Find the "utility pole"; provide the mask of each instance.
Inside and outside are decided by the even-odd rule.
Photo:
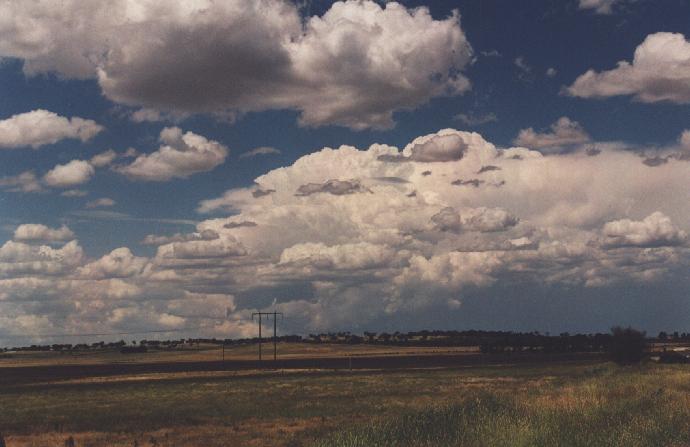
[[[254,317],[258,315],[259,333],[259,361],[263,360],[262,359],[262,337],[261,333],[262,329],[262,316],[265,315],[269,315],[269,313],[257,312],[253,313],[252,314],[252,320],[254,320]]]
[[[277,320],[277,316],[280,315],[282,320],[283,314],[284,313],[274,311],[272,314],[273,314],[274,323],[273,334],[274,355],[274,363],[277,359],[277,341],[276,332]]]
[[[276,335],[277,331],[277,316],[279,315],[283,318],[283,313],[274,311],[275,312],[256,312],[252,313],[252,319],[253,321],[255,316],[258,316],[259,332],[259,361],[263,360],[262,359],[262,315],[267,317],[272,316],[274,320],[273,336],[274,354],[274,361],[278,360],[277,359],[277,339]]]

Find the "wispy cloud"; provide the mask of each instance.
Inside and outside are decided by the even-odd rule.
[[[249,151],[243,153],[238,157],[242,159],[245,158],[252,158],[259,155],[281,154],[281,151],[273,147],[267,146],[262,146],[253,149]]]
[[[194,225],[198,224],[198,221],[187,219],[179,219],[157,218],[142,217],[132,216],[128,214],[120,212],[105,210],[77,210],[66,214],[66,220],[95,220],[118,221],[129,221],[150,222],[175,225]]]
[[[454,116],[454,120],[459,121],[470,127],[478,126],[492,122],[497,122],[498,118],[495,113],[477,114],[471,112],[469,113],[461,113]]]

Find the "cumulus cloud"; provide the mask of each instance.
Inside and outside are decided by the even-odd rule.
[[[91,161],[81,160],[73,160],[64,164],[59,164],[47,172],[41,177],[37,176],[34,171],[26,171],[15,176],[9,176],[0,178],[0,188],[12,192],[36,193],[45,192],[47,188],[70,188],[87,183],[93,178],[96,172],[95,167],[105,166],[101,157],[107,155],[101,154],[94,157]],[[82,197],[88,194],[86,191],[78,189],[68,189],[59,194],[65,197]],[[91,163],[95,160],[96,164]]]
[[[249,151],[245,152],[240,155],[240,158],[252,158],[256,156],[261,155],[280,154],[281,151],[273,147],[267,146],[260,146]]]
[[[13,240],[20,242],[52,242],[65,241],[74,239],[75,235],[67,226],[63,225],[59,228],[55,229],[46,226],[42,224],[22,224],[15,229]]]
[[[604,244],[609,247],[620,247],[627,246],[648,247],[671,246],[679,245],[687,240],[687,233],[679,229],[674,225],[669,217],[660,212],[655,212],[640,221],[635,221],[628,219],[624,219],[607,222],[604,226],[602,231],[604,236]]]
[[[388,247],[364,242],[359,243],[328,246],[321,243],[309,243],[297,244],[284,250],[281,254],[279,264],[295,264],[312,266],[319,269],[334,270],[346,270],[367,269],[387,266],[394,257],[394,251]]]
[[[441,135],[427,140],[414,143],[410,150],[412,160],[422,162],[432,162],[458,160],[462,158],[468,146],[461,137],[457,135],[450,134],[448,135]]]
[[[632,63],[620,60],[617,67],[611,70],[598,72],[592,69],[579,76],[571,86],[565,88],[564,92],[572,96],[587,98],[601,98],[624,95],[631,95],[636,100],[647,103],[666,101],[681,104],[690,103],[690,44],[681,33],[658,32],[647,36],[643,42],[636,48]]]
[[[88,161],[80,160],[74,160],[62,165],[57,165],[43,176],[43,182],[49,186],[59,188],[68,188],[89,182],[95,174],[95,169]]]
[[[94,121],[77,117],[69,118],[63,117],[53,112],[41,109],[14,115],[9,118],[0,121],[0,148],[31,147],[35,149],[41,146],[55,143],[64,139],[76,139],[86,142],[102,131],[103,127]]]
[[[241,256],[245,256],[247,252],[243,245],[230,235],[221,238],[217,238],[208,240],[201,239],[178,242],[174,242],[159,246],[157,253],[157,257],[162,258],[190,259],[200,258],[219,258]]]
[[[84,257],[83,251],[76,241],[71,241],[58,249],[47,245],[39,245],[27,244],[23,242],[7,241],[0,249],[0,278],[22,277],[32,275],[38,275],[53,276],[68,273],[81,263]]]
[[[622,286],[656,287],[660,280],[683,277],[690,263],[687,234],[690,229],[690,206],[682,192],[690,188],[686,162],[674,156],[655,168],[645,165],[638,154],[611,146],[594,157],[581,150],[547,155],[522,147],[498,148],[476,133],[447,129],[415,139],[403,148],[376,143],[362,150],[351,146],[327,148],[305,155],[290,165],[266,172],[246,187],[235,188],[199,204],[199,211],[215,213],[188,233],[148,235],[142,244],[157,246],[154,256],[137,256],[131,247],[121,247],[100,257],[87,258],[75,240],[60,246],[10,240],[0,247],[0,320],[30,315],[37,326],[86,330],[97,324],[100,330],[183,327],[191,317],[207,336],[251,336],[253,328],[245,323],[247,312],[269,305],[264,297],[276,298],[275,309],[290,315],[291,332],[391,326],[410,319],[425,325],[438,324],[438,316],[462,317],[485,296],[507,289],[512,301],[549,288],[581,297],[618,292]],[[299,187],[312,184],[318,192],[296,196]],[[451,184],[455,178],[479,182],[460,186]]]
[[[158,120],[162,114],[212,113],[233,116],[246,112],[274,109],[291,109],[300,111],[300,124],[311,126],[334,124],[356,129],[392,127],[394,111],[415,108],[435,97],[461,94],[470,88],[470,82],[462,73],[472,59],[472,50],[461,27],[458,12],[444,19],[434,19],[426,7],[409,9],[394,1],[382,6],[372,1],[335,2],[323,15],[302,18],[295,3],[282,0],[211,2],[156,1],[143,4],[128,0],[117,0],[106,5],[84,8],[80,2],[70,1],[57,6],[50,3],[31,5],[13,2],[2,5],[0,15],[15,18],[0,25],[0,56],[22,58],[27,76],[51,71],[70,78],[96,78],[105,97],[119,103],[140,108],[131,118],[140,121]]]
[[[139,123],[146,122],[158,122],[163,120],[163,114],[156,110],[143,108],[133,112],[130,117],[132,121]]]
[[[133,276],[141,272],[147,262],[147,258],[139,257],[134,256],[129,248],[123,247],[113,250],[108,254],[97,260],[87,264],[79,268],[78,273],[81,277],[93,279],[120,278],[124,278]]]
[[[690,130],[684,130],[681,134],[678,140],[682,148],[687,151],[690,151]]]
[[[90,164],[97,168],[101,168],[110,165],[117,157],[117,153],[111,149],[104,152],[98,154],[91,158]]]
[[[162,129],[159,140],[164,144],[155,152],[137,156],[130,164],[115,167],[116,171],[134,180],[145,181],[166,181],[176,178],[187,178],[195,174],[209,171],[224,163],[229,151],[224,145],[191,132],[184,133],[179,127],[170,127]]]
[[[512,143],[517,145],[539,150],[550,151],[557,151],[569,146],[586,143],[590,141],[590,137],[579,123],[566,117],[561,117],[556,122],[551,125],[551,132],[538,133],[532,128],[522,129]]]

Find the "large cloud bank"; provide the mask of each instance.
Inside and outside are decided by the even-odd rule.
[[[600,290],[623,284],[661,284],[664,280],[687,270],[690,205],[681,191],[689,190],[688,162],[676,157],[659,166],[649,166],[636,154],[621,150],[605,150],[595,156],[580,150],[546,156],[523,147],[499,149],[478,134],[447,129],[415,139],[403,149],[376,143],[364,151],[350,146],[323,149],[257,178],[252,186],[231,190],[199,204],[200,212],[214,215],[199,224],[193,234],[149,235],[143,243],[157,246],[155,256],[138,256],[136,247],[121,247],[95,260],[86,257],[67,227],[54,230],[38,225],[18,227],[15,238],[0,247],[0,339],[8,334],[98,330],[169,329],[203,326],[203,333],[216,336],[237,336],[254,334],[249,312],[274,305],[288,316],[292,332],[370,327],[383,322],[410,321],[434,322],[435,316],[464,312],[464,301],[483,290],[502,284],[517,293],[534,285],[555,285],[561,289]],[[40,240],[52,240],[52,245],[40,245]]]
[[[25,74],[53,72],[65,77],[97,80],[105,96],[114,101],[143,109],[135,114],[134,119],[157,119],[162,114],[219,113],[226,117],[239,113],[272,109],[291,109],[299,111],[301,124],[312,126],[335,124],[355,129],[392,127],[395,110],[414,108],[434,97],[460,94],[469,89],[469,81],[460,73],[471,61],[472,50],[460,26],[458,14],[439,20],[434,19],[427,8],[408,9],[395,1],[382,6],[372,1],[335,2],[323,15],[303,18],[294,4],[285,0],[233,1],[153,1],[121,0],[87,5],[77,0],[61,2],[6,2],[0,5],[0,16],[13,19],[0,21],[0,56],[23,59]]]

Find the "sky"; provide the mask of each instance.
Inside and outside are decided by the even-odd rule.
[[[80,334],[112,334],[93,338],[208,336],[222,338],[255,336],[252,311],[283,311],[280,332],[298,334],[326,331],[403,331],[423,329],[494,329],[558,333],[607,331],[612,325],[631,325],[651,332],[690,328],[690,199],[690,3],[683,0],[383,1],[197,0],[116,0],[108,2],[0,1],[0,345],[80,341]]]

